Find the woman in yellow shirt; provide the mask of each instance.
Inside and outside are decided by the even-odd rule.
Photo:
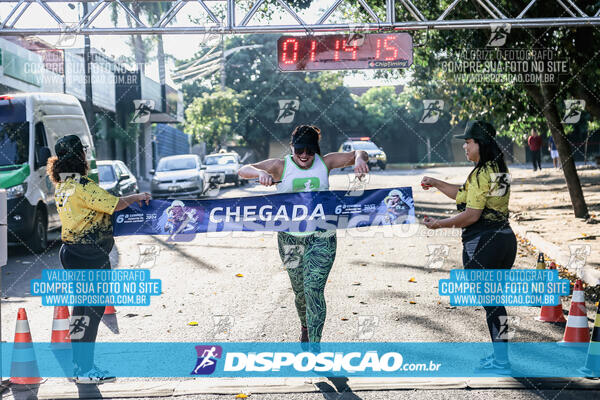
[[[89,168],[86,160],[85,149],[77,135],[69,135],[59,139],[55,146],[56,157],[50,158],[47,165],[47,172],[51,180],[55,185],[55,197],[57,209],[62,225],[61,238],[63,243],[59,255],[64,269],[110,269],[109,254],[114,244],[111,216],[114,212],[124,209],[135,202],[148,204],[151,196],[147,193],[136,194],[119,198],[112,195],[100,187],[86,175]],[[95,342],[100,321],[104,313],[105,306],[90,307],[86,306],[74,306],[70,324],[71,341],[75,343],[82,342]],[[73,360],[75,365],[74,378],[76,383],[96,384],[115,380],[107,372],[96,367],[93,362],[93,345],[81,346],[73,346]]]
[[[510,192],[510,175],[501,150],[495,140],[496,131],[490,123],[475,120],[468,123],[464,134],[456,137],[465,140],[464,148],[467,158],[476,164],[463,185],[455,185],[430,177],[423,177],[421,184],[424,189],[435,187],[451,199],[455,199],[459,214],[453,217],[444,219],[424,218],[424,224],[431,229],[457,227],[463,228],[462,236],[463,248],[463,263],[465,269],[509,269],[513,266],[517,249],[516,238],[509,224],[509,215],[508,208]],[[479,370],[503,374],[511,374],[508,357],[506,332],[508,331],[506,310],[504,306],[484,306],[488,328],[494,347],[493,354],[482,359]]]

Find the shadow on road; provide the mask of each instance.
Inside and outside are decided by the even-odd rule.
[[[361,398],[354,393],[347,383],[349,378],[343,377],[328,377],[330,382],[321,382],[314,384],[321,392],[326,400],[360,400]]]

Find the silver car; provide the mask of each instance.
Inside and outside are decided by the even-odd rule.
[[[204,160],[204,164],[206,165],[206,172],[207,176],[212,176],[219,177],[218,183],[233,183],[237,186],[247,183],[247,180],[241,179],[237,173],[237,172],[242,165],[238,154],[234,152],[230,152],[228,153],[216,153],[207,155]]]
[[[116,160],[112,160],[108,161],[98,161],[97,163],[99,179],[99,186],[116,196],[124,196],[139,192],[137,180],[128,168],[122,161]]]
[[[199,156],[192,154],[181,155],[164,157],[159,160],[156,170],[151,170],[150,174],[154,175],[151,184],[151,193],[154,198],[199,198],[204,194],[207,188],[207,185],[204,173],[205,168],[202,164]]]

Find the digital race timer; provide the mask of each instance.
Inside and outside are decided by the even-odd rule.
[[[356,34],[347,35],[289,36],[281,36],[278,41],[278,64],[281,71],[340,70],[351,69],[406,68],[412,64],[413,55],[412,36],[407,33],[392,33]]]

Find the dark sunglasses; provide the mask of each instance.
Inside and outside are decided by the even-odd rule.
[[[316,148],[312,146],[296,145],[294,147],[294,153],[297,155],[302,155],[305,151],[307,155],[310,156],[314,155],[316,152]]]

